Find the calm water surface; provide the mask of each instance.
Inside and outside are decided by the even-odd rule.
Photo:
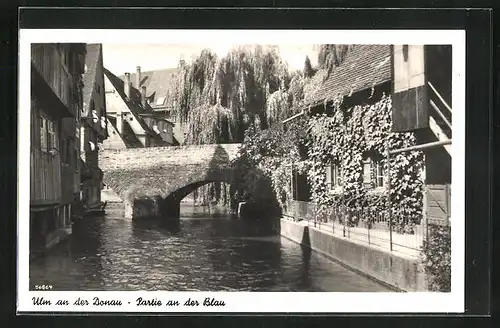
[[[183,204],[180,225],[164,226],[155,221],[133,222],[124,218],[122,209],[108,208],[105,217],[87,218],[73,225],[73,235],[64,243],[51,250],[43,257],[35,259],[30,265],[30,282],[32,289],[35,284],[51,284],[54,290],[157,290],[180,291],[305,291],[366,292],[391,291],[377,283],[357,274],[322,256],[315,254],[288,240],[270,233],[268,228],[251,222],[236,220],[224,216],[216,217],[206,211]]]

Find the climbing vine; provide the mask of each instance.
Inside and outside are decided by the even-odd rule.
[[[392,102],[389,96],[383,95],[380,100],[375,103],[350,107],[342,106],[341,100],[333,103],[333,116],[322,115],[312,117],[309,122],[309,126],[312,136],[308,145],[309,155],[313,164],[308,173],[308,177],[312,187],[313,201],[317,204],[319,209],[325,211],[335,203],[347,205],[352,209],[359,209],[368,207],[378,211],[386,209],[388,204],[384,201],[389,191],[392,205],[391,209],[395,231],[412,233],[415,225],[420,221],[422,213],[423,186],[422,175],[423,154],[417,151],[401,153],[391,157],[390,166],[390,192],[387,188],[373,189],[365,187],[362,179],[363,171],[363,160],[368,157],[377,157],[382,159],[384,173],[387,174],[388,164],[386,160],[387,148],[397,149],[414,145],[416,141],[414,133],[391,133],[391,114]],[[341,196],[326,189],[326,180],[325,164],[338,163],[340,167],[343,192]]]
[[[285,126],[279,124],[263,131],[249,130],[246,136],[241,153],[253,166],[258,168],[270,180],[278,202],[283,209],[291,198],[291,168],[300,173],[305,173],[312,190],[312,201],[316,206],[319,215],[327,214],[334,204],[343,204],[352,209],[370,208],[379,211],[387,209],[387,188],[367,189],[363,182],[363,161],[369,154],[375,154],[381,158],[385,172],[387,172],[386,147],[393,149],[407,147],[415,144],[416,140],[413,133],[391,133],[391,97],[385,95],[369,104],[344,107],[341,96],[329,103],[331,115],[324,114],[305,117],[290,122]],[[423,154],[417,151],[398,154],[391,157],[390,168],[392,213],[394,229],[400,232],[413,233],[415,225],[419,223],[422,215],[423,184],[422,175]],[[334,193],[327,188],[325,166],[337,162],[341,168],[342,193]]]
[[[447,226],[441,226],[429,225],[428,230],[429,237],[424,242],[422,250],[422,261],[429,280],[429,287],[431,291],[447,292],[451,292],[451,229]]]

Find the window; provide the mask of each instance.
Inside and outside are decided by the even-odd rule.
[[[302,174],[298,172],[294,169],[292,169],[291,185],[292,197],[293,200],[302,201],[310,201],[311,193],[311,188],[308,181],[306,174]]]
[[[384,165],[384,161],[378,157],[374,156],[369,157],[365,157],[363,164],[363,183],[365,187],[370,188],[381,188],[385,186],[385,179],[384,172],[385,174]]]
[[[341,178],[340,167],[338,163],[336,163],[325,167],[326,171],[326,181],[328,189],[336,189],[340,187],[341,187]]]
[[[382,187],[384,187],[384,173],[383,162],[381,161],[374,161],[373,166],[374,164],[374,177],[375,181],[374,182],[375,188]]]
[[[53,121],[47,120],[48,140],[48,142],[47,147],[49,151],[54,148],[58,148],[56,144],[56,139],[55,134]]]
[[[47,135],[46,120],[44,117],[40,117],[40,148],[42,152],[46,152],[48,151],[47,146]]]

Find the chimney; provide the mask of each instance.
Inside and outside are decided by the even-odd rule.
[[[124,90],[124,94],[125,92],[126,97],[130,99],[130,73],[126,72],[128,73],[125,73]]]
[[[136,68],[136,87],[139,91],[140,90],[141,74],[141,68],[142,67],[138,66]]]
[[[144,107],[145,107],[146,103],[146,86],[142,86],[141,89],[141,102]]]

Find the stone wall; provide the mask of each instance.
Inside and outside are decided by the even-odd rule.
[[[189,190],[183,187],[190,186],[197,187],[202,182],[220,181],[229,182],[231,178],[231,162],[237,155],[240,144],[227,144],[223,145],[211,145],[122,149],[106,150],[101,152],[100,157],[101,167],[104,173],[104,183],[116,192],[125,203],[126,217],[131,217],[147,212],[142,205],[142,210],[134,209],[134,204],[145,204],[155,199],[153,207],[157,207],[157,199],[164,199],[180,189]]]
[[[280,234],[284,237],[302,245],[309,247],[313,250],[337,261],[353,270],[401,290],[411,292],[428,291],[424,272],[418,259],[400,256],[390,252],[376,249],[367,245],[361,245],[306,225],[288,220],[282,219],[280,222]]]

